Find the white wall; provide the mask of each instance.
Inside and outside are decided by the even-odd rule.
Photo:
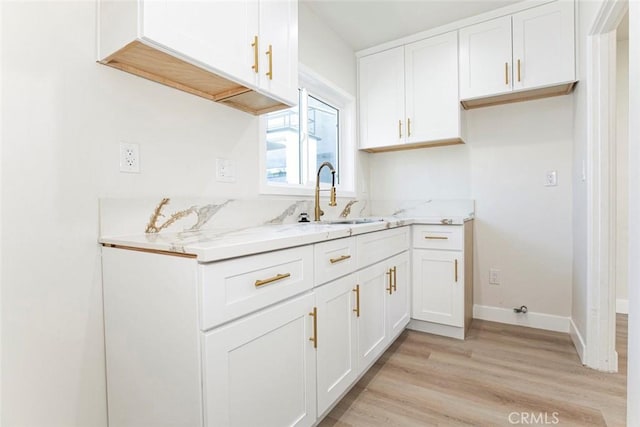
[[[370,172],[371,198],[375,200],[412,200],[435,199],[470,199],[470,151],[467,145],[450,146],[383,153],[371,154],[369,160]]]
[[[474,304],[507,308],[527,305],[531,312],[569,317],[571,304],[571,286],[572,232],[571,228],[572,158],[572,96],[560,97],[467,111],[468,143],[471,148],[471,194],[476,203],[474,284]],[[545,188],[545,172],[557,170],[558,186]],[[488,283],[490,267],[501,270],[501,284],[496,286]]]
[[[2,82],[2,149],[0,169],[2,212],[1,221],[2,363],[2,409],[0,423],[4,426],[106,426],[106,410],[100,262],[97,240],[99,197],[158,197],[163,195],[250,198],[258,193],[258,118],[164,86],[95,63],[95,2],[3,2],[1,27]],[[118,173],[118,146],[121,141],[140,143],[141,174]],[[341,59],[350,55],[332,56],[332,66],[317,71],[331,71],[330,79],[335,79],[347,90],[354,91],[355,62],[341,67]],[[216,183],[214,169],[216,156],[236,160],[238,180],[235,184]],[[310,44],[301,30],[301,47]]]
[[[628,164],[629,154],[628,150],[629,100],[629,44],[628,40],[617,40],[617,50],[616,55],[617,61],[616,68],[617,72],[616,81],[616,117],[617,121],[616,134],[616,228],[616,297],[619,302],[617,307],[619,312],[626,312],[625,308],[628,304],[628,243]]]
[[[629,302],[630,308],[628,330],[628,367],[627,390],[628,394],[627,403],[627,426],[640,426],[640,373],[640,309],[640,263],[636,262],[640,257],[640,221],[630,221],[629,226],[630,245],[629,250],[629,259],[636,261],[629,264]],[[640,120],[633,120],[629,127],[629,175],[630,189],[629,196],[629,218],[640,218],[640,167]],[[640,2],[630,1],[629,8],[630,34],[629,39],[629,76],[640,76]],[[636,118],[640,116],[640,82],[636,77],[629,80],[629,115]]]
[[[371,199],[473,198],[476,202],[474,286],[475,304],[508,308],[527,305],[531,311],[552,315],[569,316],[571,304],[571,284],[572,232],[571,228],[572,154],[572,96],[555,98],[465,111],[468,137],[465,145],[431,148],[370,155]],[[546,170],[557,170],[559,185],[555,187],[543,187]],[[501,269],[501,286],[488,285],[489,268]]]

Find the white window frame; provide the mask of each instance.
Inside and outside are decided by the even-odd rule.
[[[338,164],[340,182],[336,185],[337,197],[356,197],[355,146],[356,142],[355,131],[355,100],[353,96],[336,86],[300,63],[299,68],[299,85],[308,91],[310,95],[338,109],[339,113],[339,142],[338,150],[339,166]],[[266,133],[267,124],[266,116],[261,116],[259,127],[259,188],[260,194],[273,195],[314,196],[316,170],[311,175],[314,179],[303,184],[274,183],[267,181],[266,172]],[[301,126],[302,138],[307,139]],[[307,169],[307,165],[302,165],[303,169]],[[302,149],[306,151],[306,143]]]

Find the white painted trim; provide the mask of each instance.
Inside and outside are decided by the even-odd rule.
[[[629,312],[629,301],[626,299],[616,299],[616,313],[621,314],[628,314]]]
[[[498,307],[474,305],[473,310],[473,318],[478,319],[491,321],[508,324],[566,333],[570,332],[570,318],[566,317],[534,312],[529,312],[525,314],[516,314],[513,309],[509,309]]]
[[[463,327],[457,327],[413,319],[412,318],[407,326],[407,329],[427,333],[463,340],[464,340],[465,336]]]
[[[582,363],[584,364],[584,360],[586,349],[585,343],[583,338],[579,330],[572,319],[570,319],[570,329],[569,333],[575,348]]]
[[[520,12],[524,10],[539,6],[557,0],[526,0],[497,9],[467,18],[463,19],[405,37],[383,43],[373,47],[360,50],[356,52],[356,57],[358,58],[394,48],[400,46],[456,30],[490,20]],[[571,0],[558,0],[561,1],[573,1]]]
[[[623,18],[627,5],[626,0],[606,0],[602,5],[586,40],[587,68],[587,173],[587,318],[584,363],[592,368],[613,373],[617,368],[617,355],[615,349],[615,262],[616,258],[615,221],[616,196],[615,191],[615,115],[616,43],[614,30]]]

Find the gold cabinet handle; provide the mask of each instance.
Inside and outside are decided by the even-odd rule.
[[[313,336],[308,339],[313,342],[314,348],[318,349],[317,348],[318,337],[317,336],[317,307],[314,307],[312,312],[309,313],[309,316],[313,317]]]
[[[521,80],[521,61],[519,58],[517,61],[517,79],[519,83]]]
[[[423,238],[427,239],[432,240],[448,240],[448,237],[446,236],[426,236]]]
[[[509,85],[508,68],[508,62],[505,62],[505,84],[508,85]]]
[[[455,281],[457,284],[458,280],[458,261],[459,260],[455,259],[454,266],[454,271]]]
[[[356,308],[352,310],[356,313],[357,318],[358,317],[360,317],[360,288],[359,284],[353,289],[353,293],[354,291],[356,295]]]
[[[351,255],[343,255],[336,258],[330,258],[330,263],[333,264],[346,260],[351,258]]]
[[[402,120],[399,120],[398,122],[399,138],[400,140],[402,137]]]
[[[283,274],[278,274],[275,276],[262,280],[256,280],[255,283],[255,287],[259,287],[262,286],[278,281],[282,280],[291,276],[291,274],[290,273],[287,273]]]
[[[409,117],[407,120],[407,132],[409,138],[411,135],[411,121]]]
[[[268,65],[269,63],[269,70],[266,74],[269,78],[269,80],[273,80],[273,70],[272,68],[273,64],[273,60],[272,62],[273,56],[272,45],[269,45],[268,52],[267,50],[266,55],[268,55],[269,59]]]
[[[396,292],[397,292],[397,268],[395,265],[392,269],[393,277],[393,291]]]
[[[393,292],[392,277],[392,269],[390,268],[386,273],[386,274],[389,278],[389,287],[384,289],[389,292],[390,296]]]
[[[258,36],[256,35],[252,44],[251,45],[254,49],[254,63],[251,68],[257,73],[259,72],[259,51],[258,40]]]

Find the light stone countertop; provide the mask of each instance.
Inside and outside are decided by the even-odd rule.
[[[190,232],[179,232],[122,236],[103,236],[98,240],[102,245],[132,248],[160,252],[167,252],[192,255],[200,262],[209,262],[315,243],[414,224],[443,224],[443,220],[451,220],[450,225],[461,225],[473,217],[420,217],[416,218],[374,217],[380,221],[358,224],[302,223],[271,225],[266,225],[241,229],[207,229]]]

